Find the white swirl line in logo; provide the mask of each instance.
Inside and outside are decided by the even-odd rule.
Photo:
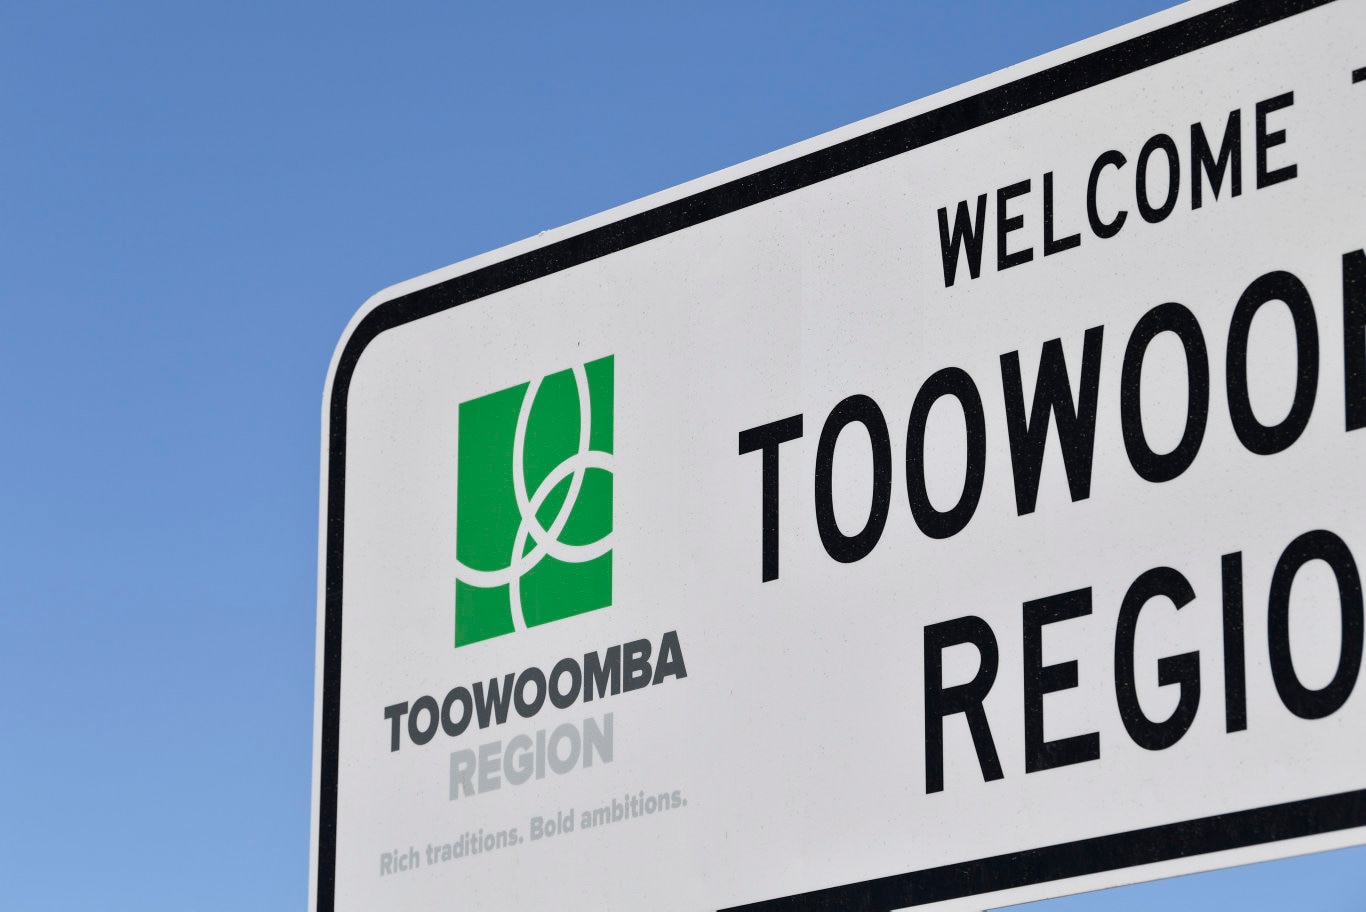
[[[541,383],[539,377],[530,383],[520,406],[513,443],[512,468],[515,495],[520,518],[508,567],[493,571],[478,570],[457,561],[456,578],[479,589],[508,585],[514,630],[523,630],[526,626],[521,600],[520,578],[549,556],[566,563],[583,563],[604,555],[611,548],[611,531],[596,541],[580,545],[566,544],[558,539],[571,515],[582,487],[583,477],[588,469],[613,470],[613,454],[589,449],[592,414],[586,373],[582,364],[572,368],[580,414],[580,428],[577,452],[557,465],[529,497],[526,486],[524,457],[525,441],[530,414]],[[537,513],[556,486],[571,475],[569,490],[549,530],[541,526]],[[528,553],[522,554],[528,536],[536,543]]]

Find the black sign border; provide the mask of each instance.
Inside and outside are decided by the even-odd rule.
[[[328,407],[329,420],[324,615],[316,912],[334,912],[339,758],[347,403],[351,381],[362,352],[383,332],[466,303],[748,207],[971,130],[1324,6],[1335,0],[1237,0],[1080,57],[708,189],[379,304],[356,325],[337,360]],[[889,910],[1172,859],[1366,826],[1366,789],[914,871],[733,908],[767,912],[797,912],[801,910]]]

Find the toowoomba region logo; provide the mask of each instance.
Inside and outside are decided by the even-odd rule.
[[[612,555],[611,550],[614,368],[612,355],[465,402],[459,405],[456,552],[455,647],[598,609],[611,605]]]

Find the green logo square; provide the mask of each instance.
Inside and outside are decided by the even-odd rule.
[[[614,372],[612,355],[460,404],[459,413],[455,618],[454,643],[457,647],[611,605],[612,476]]]

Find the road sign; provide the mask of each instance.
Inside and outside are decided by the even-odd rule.
[[[1359,686],[1363,645],[1362,562],[1366,557],[1366,58],[1360,2],[1193,4],[736,168],[387,290],[357,313],[336,352],[326,393],[312,908],[323,910],[431,908],[890,909],[921,905],[981,907],[1366,841],[1366,695]]]

